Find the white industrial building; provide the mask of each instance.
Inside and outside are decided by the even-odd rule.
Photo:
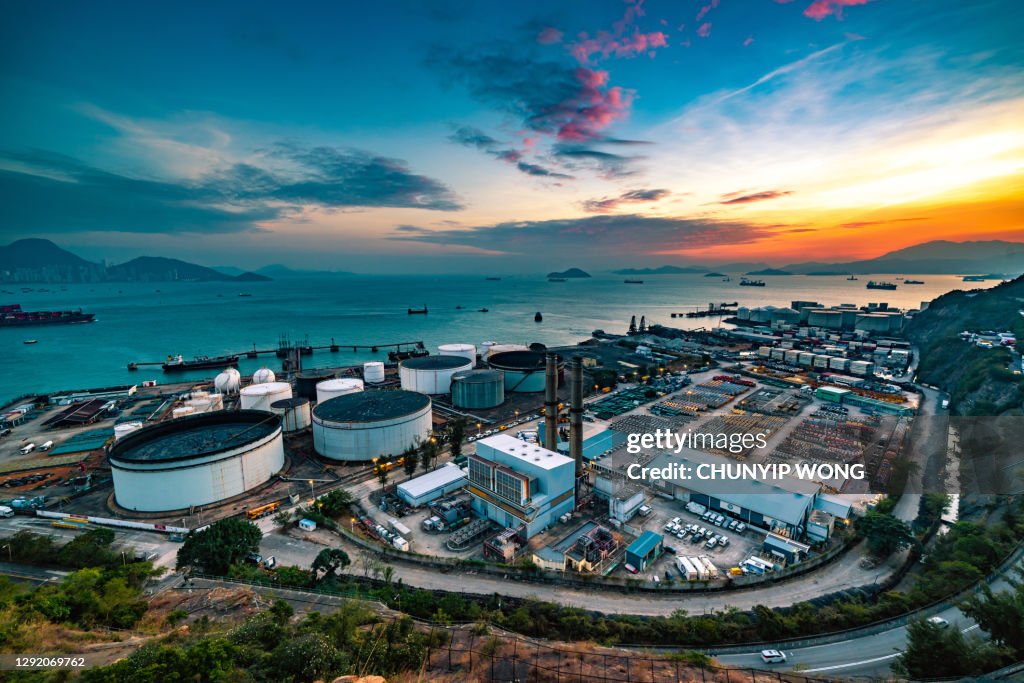
[[[143,512],[164,512],[217,503],[242,494],[269,481],[285,465],[281,421],[277,416],[257,411],[224,412],[220,411],[160,423],[123,436],[110,450],[109,455],[116,503],[125,509]]]
[[[466,482],[466,473],[454,463],[449,463],[432,471],[398,485],[396,494],[411,507],[419,507],[436,499],[444,496],[465,486]]]
[[[317,405],[312,412],[312,426],[315,451],[328,459],[346,461],[367,461],[379,457],[398,456],[411,447],[429,437],[432,427],[432,406],[430,398],[423,394],[407,391],[363,391],[333,398]]]

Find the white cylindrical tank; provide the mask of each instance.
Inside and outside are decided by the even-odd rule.
[[[217,503],[242,494],[269,481],[284,465],[284,452],[280,417],[257,411],[225,412],[221,411],[167,421],[136,431],[114,444],[109,454],[116,504],[129,510],[144,512],[187,510],[191,507]]]
[[[314,447],[317,453],[329,459],[343,461],[367,461],[375,458],[391,456],[396,457],[415,444],[428,438],[432,428],[432,405],[429,396],[409,391],[364,391],[337,397],[317,405],[312,411],[312,426]]]
[[[239,392],[240,384],[240,374],[234,368],[230,368],[216,375],[214,382],[215,390],[222,394],[230,395],[234,395]]]
[[[316,385],[317,397],[317,402],[321,403],[336,397],[353,393],[363,391],[364,387],[363,381],[359,379],[346,377],[327,380],[321,382]]]
[[[472,369],[476,362],[461,356],[438,355],[407,359],[400,363],[399,368],[402,389],[425,394],[446,394],[450,392],[452,377],[455,373]]]
[[[144,424],[140,421],[133,421],[131,422],[127,422],[115,424],[114,429],[114,433],[115,441],[118,441],[128,435],[142,428]]]
[[[283,382],[272,382],[270,383],[256,384],[243,388],[240,393],[240,405],[242,409],[261,410],[269,412],[271,404],[276,401],[293,397],[290,384]]]
[[[485,359],[497,354],[502,353],[516,351],[524,351],[529,350],[529,347],[519,344],[494,344],[487,350]]]
[[[476,348],[473,344],[457,343],[443,344],[438,346],[439,355],[450,356],[460,356],[465,358],[475,364],[476,360]]]
[[[252,384],[258,384],[275,382],[276,376],[274,372],[269,368],[263,367],[258,370],[252,375]]]
[[[311,414],[310,401],[302,396],[274,402],[271,406],[271,412],[281,416],[284,433],[292,433],[311,427]]]
[[[376,384],[384,382],[385,378],[385,367],[383,362],[377,361],[364,363],[363,368],[363,376],[364,382]]]

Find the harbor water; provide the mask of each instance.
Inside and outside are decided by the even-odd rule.
[[[438,344],[457,341],[478,344],[486,340],[508,343],[572,344],[589,337],[595,329],[624,334],[633,315],[646,317],[648,322],[686,328],[719,326],[719,318],[670,318],[673,312],[680,314],[723,302],[752,307],[764,305],[789,306],[792,300],[808,300],[826,304],[883,302],[910,309],[953,289],[992,287],[997,281],[963,283],[960,277],[949,275],[919,275],[924,285],[899,285],[895,291],[869,290],[864,286],[869,279],[894,281],[893,276],[861,276],[854,282],[843,276],[765,276],[766,287],[741,287],[736,273],[730,282],[697,274],[627,277],[643,280],[643,284],[625,284],[625,276],[603,273],[587,279],[548,282],[544,276],[504,276],[496,281],[483,276],[347,276],[285,279],[254,283],[188,282],[55,285],[1,285],[0,303],[20,303],[25,310],[81,309],[96,314],[96,323],[0,329],[0,401],[27,393],[114,385],[153,379],[159,382],[214,376],[215,370],[168,374],[156,366],[144,366],[133,372],[126,367],[132,361],[164,361],[168,355],[217,355],[275,348],[281,335],[314,345],[340,344],[340,352],[319,351],[302,359],[304,367],[339,366],[387,359],[387,349],[352,351],[351,345],[370,345],[421,340],[433,354]],[[282,361],[270,354],[256,359],[240,358],[240,371],[245,375],[265,365],[276,370]],[[408,308],[428,307],[428,315],[408,315]],[[533,315],[540,310],[544,321],[535,324]]]

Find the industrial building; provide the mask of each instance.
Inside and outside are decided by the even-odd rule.
[[[626,435],[595,423],[588,422],[582,425],[582,454],[585,460],[592,460],[612,449],[625,443]],[[570,448],[569,441],[561,438],[565,435],[560,434],[558,442],[553,450],[568,455]],[[545,437],[545,421],[541,420],[538,424],[539,441],[542,446],[549,447],[544,443]]]
[[[504,372],[497,370],[480,369],[461,371],[453,374],[451,385],[452,404],[456,407],[466,409],[487,409],[496,407],[505,401],[505,386]]]
[[[467,490],[473,497],[473,509],[481,517],[490,519],[507,528],[523,528],[521,535],[527,540],[554,523],[561,515],[575,508],[575,464],[573,460],[556,452],[524,442],[506,434],[499,434],[476,441],[476,454],[468,456],[469,478]]]
[[[781,530],[790,536],[798,538],[803,534],[810,513],[821,488],[819,484],[789,477],[764,481],[749,478],[731,479],[689,477],[652,481],[652,487],[683,501],[698,503],[713,511],[725,513],[752,526],[770,531]],[[698,451],[684,449],[681,455],[659,454],[646,466],[661,469],[673,464],[688,468],[688,472],[696,472],[699,465],[724,465],[735,462],[726,458]]]
[[[278,416],[261,411],[244,410],[236,412],[219,411],[160,423],[124,436],[108,452],[117,504],[129,510],[145,512],[164,512],[217,503],[244,493],[269,481],[285,465],[281,421]]]
[[[550,545],[542,547],[533,552],[532,560],[539,567],[561,571],[573,570],[582,573],[600,572],[606,569],[619,547],[618,539],[612,532],[592,521],[588,521],[578,527],[561,539]]]
[[[402,390],[417,392],[422,394],[437,395],[449,393],[452,382],[452,376],[457,373],[471,370],[475,364],[475,360],[470,360],[461,355],[440,355],[405,359],[399,365],[399,373]]]
[[[503,371],[505,383],[505,391],[517,393],[533,393],[545,391],[546,354],[538,351],[522,350],[517,350],[494,353],[492,347],[492,351],[488,357],[487,363],[490,368]],[[562,385],[565,364],[561,357],[556,357],[558,385]]]
[[[447,464],[432,471],[398,485],[396,494],[411,507],[415,508],[431,502],[463,487],[466,483],[466,475],[464,471],[452,462]]]
[[[345,461],[366,461],[381,457],[396,456],[428,437],[432,428],[431,399],[424,394],[408,391],[363,391],[333,398],[317,405],[312,412],[314,450],[327,459]]]
[[[625,562],[639,571],[644,571],[661,556],[663,549],[663,536],[649,530],[645,530],[637,539],[625,549]]]

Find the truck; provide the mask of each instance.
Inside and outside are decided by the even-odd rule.
[[[409,552],[409,545],[408,541],[404,538],[400,536],[395,536],[392,540],[392,545],[401,551],[405,552]]]
[[[34,451],[36,447],[34,443],[28,443],[19,450],[22,455],[26,455]]]
[[[53,446],[53,440],[48,440],[39,447],[39,451],[45,452],[50,450]]]
[[[15,511],[11,507],[5,506],[0,506],[0,518],[7,518],[15,516]]]
[[[701,562],[706,571],[708,579],[714,579],[718,577],[718,569],[711,561],[709,557],[702,555],[697,558],[699,562]]]
[[[708,510],[705,506],[695,502],[688,502],[685,507],[688,511],[696,515],[702,515]]]
[[[684,579],[688,581],[697,581],[700,577],[700,573],[686,557],[680,556],[676,556],[676,565],[678,570]]]
[[[397,520],[393,518],[389,518],[388,523],[390,527],[394,532],[400,536],[407,536],[411,533],[408,527]]]

